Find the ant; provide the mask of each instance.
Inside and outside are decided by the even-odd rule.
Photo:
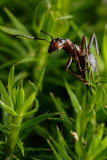
[[[57,38],[53,39],[53,37],[49,34],[43,31],[40,31],[46,34],[51,37],[52,40],[51,41],[45,40],[47,39],[33,37],[24,35],[13,35],[15,36],[19,36],[34,39],[38,40],[42,40],[46,41],[50,43],[48,51],[50,54],[54,51],[61,49],[64,49],[65,52],[69,54],[69,58],[66,64],[65,68],[66,72],[67,72],[78,79],[84,83],[88,83],[87,82],[84,77],[85,77],[85,71],[88,70],[89,70],[89,66],[91,66],[91,69],[94,74],[95,70],[97,73],[97,59],[95,60],[93,53],[90,52],[90,49],[94,40],[95,44],[95,45],[97,57],[98,57],[99,53],[98,45],[97,40],[95,33],[93,33],[89,42],[89,45],[87,46],[86,38],[83,34],[81,45],[81,46],[74,44],[68,39]],[[71,64],[74,59],[76,59],[77,64],[77,68],[78,74],[73,72],[70,67]],[[86,68],[85,66],[86,64]]]

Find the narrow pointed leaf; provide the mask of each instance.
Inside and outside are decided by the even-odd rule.
[[[39,78],[38,84],[35,86],[37,87],[36,92],[36,96],[38,91],[38,90],[41,85],[45,71],[46,66],[45,66]]]
[[[104,137],[100,144],[100,145],[97,150],[93,153],[92,158],[93,159],[100,154],[102,154],[100,153],[104,151],[103,150],[107,148],[107,136],[105,137]]]
[[[63,149],[66,154],[66,152],[64,144],[63,138],[60,132],[58,126],[57,129],[58,139],[58,143],[61,147],[62,146]]]
[[[22,153],[23,157],[24,155],[24,150],[23,143],[18,137],[17,142],[17,144]]]
[[[8,78],[8,88],[9,94],[11,98],[11,101],[13,97],[12,93],[13,93],[14,79],[14,65],[10,70]]]
[[[3,127],[5,126],[0,123],[0,131],[4,133],[9,133],[9,130],[5,127]]]
[[[20,86],[16,97],[16,112],[19,114],[22,112],[24,104],[25,95],[24,94],[24,90],[22,86]],[[23,83],[23,82],[22,81],[22,83]]]
[[[5,152],[1,151],[0,150],[0,154],[5,155]]]
[[[20,35],[21,33],[23,34],[30,35],[29,31],[27,29],[15,16],[5,7],[4,6],[4,10],[7,14],[13,23],[16,28],[20,31],[21,31]],[[32,45],[31,47],[30,42],[29,44],[27,39],[23,39],[23,41],[26,46],[29,50],[29,52],[32,52],[33,50]],[[22,32],[23,32],[24,33],[22,33]],[[12,34],[13,36],[13,33]]]
[[[0,145],[6,144],[6,142],[2,141],[0,141]]]
[[[15,160],[21,160],[19,158],[12,154],[12,156],[14,159]]]
[[[33,126],[34,126],[39,123],[51,117],[58,115],[58,113],[52,113],[48,114],[44,114],[30,120],[28,122],[22,123],[21,128],[22,129],[27,128]]]
[[[39,104],[37,98],[35,101],[36,105],[35,103],[35,109],[33,109],[33,110],[26,113],[22,115],[20,116],[24,118],[28,117],[33,114],[37,112],[39,107]]]
[[[76,131],[79,137],[80,137],[82,131],[80,130],[82,129],[81,126],[82,116],[82,112],[81,110],[77,116],[76,123]]]
[[[45,140],[50,136],[50,132],[44,127],[46,126],[42,127],[44,126],[39,124],[37,125],[36,126],[34,129],[38,135],[39,135],[45,139]]]
[[[0,100],[0,105],[3,110],[8,113],[12,115],[17,116],[17,113],[15,111],[5,104]]]
[[[7,14],[10,18],[16,28],[27,33],[29,33],[27,29],[25,27],[13,14],[5,7],[4,9]]]
[[[63,146],[58,145],[60,144],[58,143],[52,138],[51,139],[54,145],[57,149],[58,151],[61,155],[62,159],[67,160],[72,160],[62,147]]]
[[[20,31],[16,29],[11,28],[3,26],[0,26],[0,30],[8,34],[13,35],[24,34],[25,32]]]
[[[53,152],[56,158],[56,160],[60,160],[60,156],[59,155],[52,144],[48,139],[47,141]]]
[[[50,94],[55,105],[57,109],[60,113],[61,117],[65,123],[65,124],[70,126],[71,128],[72,124],[69,118],[62,105],[60,101],[61,100],[56,99],[56,97],[52,94],[54,93],[50,93]]]
[[[104,62],[105,60],[105,64],[106,68],[105,66],[107,72],[107,26],[105,26],[105,30],[103,38],[102,48],[103,52]]]
[[[7,106],[11,107],[11,102],[8,94],[2,82],[1,81],[0,79],[0,92],[2,96],[4,102]]]
[[[27,111],[29,107],[33,102],[35,98],[35,93],[36,92],[32,93],[28,99],[26,101],[23,108],[23,113]]]
[[[80,112],[81,108],[81,107],[78,100],[76,96],[71,89],[67,82],[65,80],[65,85],[68,93],[73,106],[76,113]]]

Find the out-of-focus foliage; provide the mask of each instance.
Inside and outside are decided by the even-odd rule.
[[[29,80],[33,82],[32,86],[38,86],[38,82],[40,81],[41,73],[45,67],[45,72],[43,81],[40,82],[37,98],[39,102],[39,109],[37,113],[33,114],[36,110],[34,108],[34,112],[28,110],[23,121],[19,135],[17,141],[18,145],[23,154],[25,149],[25,159],[41,159],[48,160],[61,159],[84,160],[82,159],[92,160],[107,159],[106,133],[107,131],[106,121],[107,117],[107,72],[107,0],[74,0],[30,0],[25,1],[13,0],[0,0],[0,69],[1,91],[2,99],[4,96],[4,101],[0,100],[1,107],[0,114],[1,115],[0,122],[0,142],[1,146],[0,151],[0,159],[4,154],[3,149],[5,145],[6,139],[4,139],[9,133],[7,128],[9,124],[7,113],[13,116],[17,116],[15,114],[20,112],[23,101],[20,101],[22,97],[22,83],[20,79],[24,78],[24,88],[25,98],[28,99],[26,106],[30,103],[30,99],[27,98],[33,96],[29,90],[30,88],[28,84]],[[68,38],[76,44],[80,46],[82,37],[85,34],[88,43],[92,33],[96,33],[100,53],[99,55],[97,68],[100,76],[94,77],[92,82],[88,88],[82,83],[74,77],[66,73],[65,72],[65,65],[68,59],[68,55],[63,50],[57,51],[50,55],[48,53],[49,43],[42,41],[23,38],[19,38],[12,36],[15,34],[21,34],[44,38],[50,41],[50,37],[39,31],[43,30],[50,34],[55,38],[57,37]],[[15,66],[15,82],[19,82],[14,87],[12,69],[8,84],[8,91],[11,98],[9,100],[7,91],[5,90],[6,84],[7,86],[8,73],[13,64]],[[17,104],[20,108],[11,108],[11,101],[15,103],[15,98],[11,97],[12,91],[19,85],[16,98]],[[52,116],[52,115],[46,117],[44,116],[49,114],[46,112],[59,112],[59,117],[50,119],[39,124],[42,115],[43,120]],[[21,153],[17,151],[17,145],[15,151],[12,155],[14,159],[24,159]],[[95,48],[93,44],[92,51],[96,58]],[[76,136],[78,137],[78,141],[74,141]],[[75,68],[76,66],[72,64],[71,67]],[[23,138],[24,148],[22,143]],[[31,120],[28,119],[29,115]]]

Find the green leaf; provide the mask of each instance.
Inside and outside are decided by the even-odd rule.
[[[0,100],[0,105],[3,110],[8,113],[12,115],[17,116],[17,113],[12,109]]]
[[[22,83],[18,85],[20,85],[17,93],[16,100],[16,111],[18,114],[22,113],[24,104],[25,96],[23,86],[23,81],[22,79],[20,83]]]
[[[4,133],[9,133],[9,130],[4,126],[0,123],[0,131]]]
[[[36,92],[36,96],[38,91],[38,90],[42,83],[43,78],[45,71],[46,66],[45,66],[39,78],[38,82],[36,86],[37,87]]]
[[[20,31],[16,29],[11,28],[3,26],[0,26],[0,30],[8,34],[13,35],[25,34],[25,32]]]
[[[97,156],[103,152],[103,150],[107,148],[107,136],[105,136],[101,142],[97,150],[95,151],[91,157],[91,159],[93,159]]]
[[[39,104],[37,99],[35,99],[35,109],[33,109],[33,110],[26,113],[22,115],[20,116],[24,118],[31,116],[29,115],[31,115],[37,112],[39,107]]]
[[[4,32],[0,32],[0,33],[3,38],[2,40],[5,45],[4,45],[8,51],[4,53],[8,54],[9,51],[9,56],[13,55],[11,56],[13,57],[9,57],[9,61],[10,60],[12,60],[10,58],[14,58],[14,55],[16,57],[20,57],[21,55],[25,55],[26,54],[26,50],[24,46],[19,42],[18,43],[17,39],[13,38],[13,37],[3,33]],[[4,55],[5,54],[1,55],[4,56]],[[19,52],[14,52],[17,51]],[[10,51],[12,50],[12,52]],[[8,62],[7,60],[6,62]],[[11,50],[10,49],[11,47]],[[11,52],[11,55],[10,53]]]
[[[20,130],[19,137],[20,139],[24,139],[23,138],[28,136],[34,128],[34,126],[32,126],[27,128],[26,128],[22,130]]]
[[[60,113],[52,113],[48,114],[44,114],[30,120],[26,122],[22,123],[21,128],[22,129],[28,128],[29,127],[34,126],[39,123],[51,117],[58,115]]]
[[[61,155],[62,159],[67,160],[72,160],[67,153],[66,153],[64,148],[51,137],[50,136],[52,143],[53,141],[54,146],[56,147],[58,151]]]
[[[35,92],[33,92],[29,97],[24,104],[23,108],[22,115],[25,113],[26,113],[29,108],[29,107],[33,102],[35,98]]]
[[[105,31],[103,37],[103,41],[102,45],[103,55],[105,63],[105,67],[107,70],[107,26],[105,24]]]
[[[63,149],[66,154],[66,152],[64,142],[63,136],[62,135],[59,130],[58,126],[57,125],[57,129],[58,139],[58,143],[61,147],[62,146]]]
[[[8,95],[6,90],[2,82],[1,81],[0,79],[0,92],[2,96],[4,102],[7,106],[12,107],[9,95]]]
[[[0,141],[0,145],[6,144],[6,142],[2,141]]]
[[[65,85],[68,93],[73,106],[76,113],[79,113],[81,110],[81,105],[80,105],[78,100],[76,96],[73,92],[70,87],[66,81],[65,79]]]
[[[12,154],[12,156],[14,159],[15,160],[21,160],[19,158]]]
[[[47,15],[47,12],[46,11],[44,12],[44,8],[43,5],[44,3],[42,1],[39,1],[39,3],[36,5],[36,7],[35,7],[34,15],[33,15],[33,26],[36,33],[39,34],[40,30],[43,28],[44,23],[46,21],[46,15]],[[41,18],[40,18],[40,20],[38,21],[38,13],[40,15]],[[41,4],[43,8],[41,13]],[[46,9],[45,9],[46,10]]]
[[[8,77],[8,88],[9,94],[11,98],[12,101],[13,98],[13,93],[14,87],[13,89],[14,83],[14,65],[10,70]]]
[[[81,112],[77,115],[76,124],[76,130],[79,137],[80,137],[81,133],[81,128],[82,130],[81,125],[82,121],[81,123],[82,119],[81,121],[82,117],[82,111],[79,111]]]
[[[57,109],[60,113],[60,115],[65,124],[65,125],[69,125],[70,129],[71,129],[72,124],[67,114],[63,108],[63,106],[60,100],[55,98],[56,97],[52,94],[54,93],[50,93],[50,94],[55,105]]]
[[[15,27],[21,31],[23,31],[27,33],[28,35],[29,32],[28,31],[22,23],[20,23],[20,22],[9,10],[5,7],[4,6],[4,10],[10,18],[13,23]]]
[[[5,154],[5,152],[1,151],[0,150],[0,154],[6,155]]]
[[[98,139],[101,140],[103,136],[104,132],[104,124],[103,123],[98,126],[98,132],[97,130],[98,134],[97,132],[98,136]]]
[[[17,144],[22,153],[23,157],[24,156],[24,152],[23,141],[22,143],[21,139],[17,138]]]
[[[69,147],[65,140],[64,139],[62,133],[60,132],[58,126],[57,128],[58,140],[58,144],[60,144],[60,145],[63,149],[65,153],[66,154],[68,154],[71,158],[72,156],[73,160],[78,160],[78,159],[73,152]]]
[[[47,141],[53,152],[57,160],[60,160],[60,156],[59,155],[50,141],[47,139]]]
[[[9,66],[10,67],[16,63],[17,62],[16,58],[15,60],[10,60],[12,61],[6,62],[6,63],[1,65],[0,68],[1,69],[5,68]]]
[[[9,129],[10,125],[10,115],[6,112],[3,110],[2,111],[2,121],[4,126],[8,129]]]
[[[43,14],[42,12],[41,19],[39,21],[39,25],[36,27],[39,28],[41,30],[42,29],[46,19],[46,15],[47,13],[45,11]],[[38,14],[38,13],[37,12],[37,14]]]
[[[39,135],[45,139],[46,140],[50,135],[50,133],[45,126],[39,124],[37,125],[36,126],[34,129],[38,135]]]
[[[27,29],[15,16],[5,7],[4,9],[7,14],[10,18],[16,28],[20,31],[21,31],[20,35],[21,33],[23,34],[30,35],[29,31]],[[25,44],[29,51],[30,52],[34,51],[33,50],[32,45],[31,47],[30,42],[29,44],[27,39],[23,39],[24,44]],[[22,32],[23,32],[24,33],[22,33]],[[13,33],[12,34],[13,36]]]
[[[49,151],[49,149],[45,148],[25,148],[25,151],[29,152],[33,151],[31,152],[38,151]]]
[[[30,85],[32,86],[31,93],[29,97],[24,104],[23,109],[21,114],[22,118],[24,116],[25,117],[29,116],[31,114],[35,113],[38,109],[39,104],[37,100],[34,101],[36,102],[35,109],[34,110],[29,112],[30,113],[26,113],[28,110],[30,106],[30,104],[31,106],[35,98],[37,90],[36,86],[31,82],[29,80]],[[25,115],[26,115],[27,116],[25,116]]]
[[[37,60],[38,59],[33,56],[28,54],[28,55],[25,56],[20,58],[17,62],[17,64],[22,64],[23,62],[23,64],[32,62],[36,62]]]
[[[65,15],[67,16],[62,16],[58,18],[55,19],[57,20],[64,20],[73,18],[73,16],[71,15]]]

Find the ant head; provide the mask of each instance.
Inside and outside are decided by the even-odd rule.
[[[52,52],[63,48],[65,43],[65,40],[61,38],[57,38],[53,39],[50,43],[50,45],[48,51],[49,53],[53,53]]]
[[[51,39],[53,40],[49,41],[43,38],[38,38],[24,35],[15,35],[13,36],[18,36],[22,37],[29,38],[37,40],[43,40],[49,42],[47,43],[51,43],[50,44],[48,51],[49,53],[53,53],[52,52],[63,48],[66,41],[65,40],[61,38],[57,38],[53,39],[53,37],[49,34],[48,33],[41,30],[41,32],[45,33],[46,34],[51,37]]]
[[[49,34],[41,30],[41,32],[42,32],[46,34],[51,37],[52,41],[50,42],[48,43],[50,43],[48,51],[49,53],[53,53],[52,52],[63,48],[65,43],[65,40],[61,38],[57,38],[53,39],[53,37]],[[47,41],[47,40],[46,39],[46,41]]]

